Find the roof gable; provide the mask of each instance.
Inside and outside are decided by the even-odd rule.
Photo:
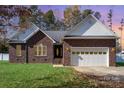
[[[33,24],[31,25],[27,28],[27,29],[19,31],[11,38],[11,40],[15,40],[24,41],[28,38],[29,38],[30,35],[36,33],[39,29],[39,28],[33,25]]]
[[[19,31],[12,37],[10,41],[18,42],[25,43],[27,43],[25,42],[39,31],[41,31],[43,33],[54,42],[52,43],[55,43],[55,41],[43,31],[40,29],[39,30],[39,26],[38,28],[35,24],[31,23],[30,27],[27,29],[23,31]]]
[[[115,33],[108,28],[97,19],[94,16],[90,15],[87,17],[73,28],[71,31],[44,31],[42,30],[34,24],[32,23],[31,22],[31,26],[27,29],[24,31],[19,31],[12,37],[10,41],[25,43],[26,43],[27,40],[34,35],[39,31],[41,31],[43,33],[49,38],[54,42],[52,43],[61,42],[61,38],[62,40],[65,36],[78,37],[117,37]]]
[[[87,17],[81,22],[72,29],[72,31],[71,31],[66,35],[69,36],[116,36],[115,33],[110,30],[108,29],[110,28],[108,28],[98,20],[92,15],[90,15]]]
[[[64,37],[68,31],[44,31],[44,33],[45,33],[57,42],[61,42],[62,38],[64,38]]]

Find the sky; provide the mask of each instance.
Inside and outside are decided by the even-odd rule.
[[[114,32],[116,32],[120,37],[120,30],[118,29],[120,26],[120,22],[123,17],[124,19],[124,5],[81,5],[80,8],[82,11],[86,9],[93,9],[91,10],[100,12],[101,16],[102,14],[101,20],[104,20],[105,24],[108,25],[107,20],[107,15],[110,9],[112,9],[113,13],[113,21],[112,19],[113,23],[113,28]],[[51,9],[55,11],[54,12],[55,16],[59,19],[62,19],[63,17],[63,11],[68,7],[70,6],[66,5],[40,5],[42,6],[38,6],[41,11],[45,12]],[[124,33],[123,31],[123,35],[122,39],[124,40]],[[123,43],[123,48],[124,46],[124,41]]]

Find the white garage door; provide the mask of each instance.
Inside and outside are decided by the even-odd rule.
[[[71,50],[71,65],[78,66],[110,66],[108,64],[109,60],[108,51],[110,49],[103,47],[105,48],[94,48],[90,47],[82,48],[83,47],[80,48],[76,47],[72,47]]]

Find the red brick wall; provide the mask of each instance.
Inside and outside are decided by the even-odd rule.
[[[53,61],[53,44],[52,40],[47,37],[46,35],[39,31],[40,32],[38,32],[27,41],[28,49],[28,62],[31,63],[52,63]],[[21,44],[22,46],[22,56],[18,57],[16,55],[16,49],[15,49],[17,44],[10,44],[9,47],[9,58],[11,63],[26,63],[26,55],[25,44]],[[47,56],[35,56],[34,49],[34,47],[33,46],[37,44],[40,44],[41,42],[42,44],[47,46]]]
[[[25,63],[25,53],[26,55],[25,48],[25,44],[19,44],[18,42],[18,45],[22,45],[21,49],[22,48],[21,54],[22,52],[22,55],[20,56],[16,56],[16,47],[17,43],[15,44],[9,44],[9,61],[12,63]]]
[[[28,47],[28,57],[29,63],[52,63],[53,61],[53,44],[52,40],[47,37],[46,35],[39,31],[38,33],[37,33],[33,36],[27,41]],[[42,42],[42,44],[47,46],[47,56],[36,56],[35,53],[34,45],[39,44],[41,44]]]
[[[70,65],[71,59],[70,61],[71,58],[70,57],[71,53],[70,55],[71,51],[70,53],[70,47],[109,47],[109,56],[110,66],[115,66],[116,57],[115,54],[116,56],[116,51],[111,49],[114,48],[115,48],[116,44],[116,40],[114,39],[98,39],[100,40],[96,39],[64,39],[63,42],[64,51],[64,55],[63,62],[64,60],[64,65]]]

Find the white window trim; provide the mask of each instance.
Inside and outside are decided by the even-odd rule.
[[[37,45],[36,46],[36,56],[47,56],[47,46],[45,46],[41,44]],[[40,50],[39,51],[39,47],[41,47],[41,53],[42,51],[41,55],[38,54]],[[45,49],[45,54],[43,54],[43,50],[44,52],[43,48],[44,50],[44,46],[46,50]]]

